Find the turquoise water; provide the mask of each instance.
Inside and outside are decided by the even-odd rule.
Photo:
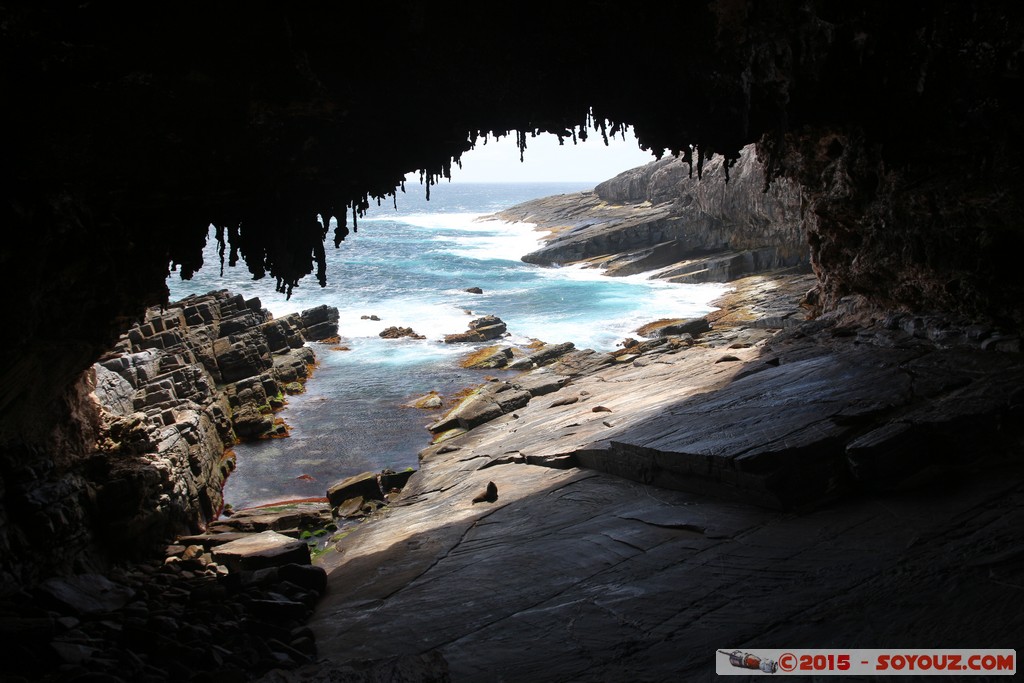
[[[535,248],[544,234],[527,225],[477,220],[482,216],[533,198],[588,189],[580,184],[446,184],[434,188],[429,203],[418,185],[398,197],[398,211],[389,203],[373,208],[337,251],[328,244],[328,287],[320,288],[311,276],[302,281],[289,300],[274,291],[272,280],[253,281],[244,267],[226,268],[221,278],[213,238],[207,243],[206,266],[187,282],[172,274],[168,282],[172,299],[225,287],[247,297],[258,296],[275,317],[324,303],[339,308],[342,343],[351,351],[336,351],[325,345],[315,345],[320,364],[304,395],[292,397],[281,415],[293,429],[291,438],[241,445],[236,450],[238,467],[225,488],[225,501],[239,507],[294,498],[323,496],[329,484],[361,471],[417,466],[417,453],[430,442],[425,428],[438,414],[401,407],[403,403],[434,389],[444,396],[481,381],[484,374],[459,368],[456,361],[474,347],[442,344],[444,334],[464,331],[472,318],[493,313],[505,321],[514,341],[574,342],[578,347],[609,350],[641,324],[660,318],[700,315],[710,310],[708,302],[724,291],[721,285],[675,285],[643,277],[609,278],[592,269],[574,267],[544,268],[520,262],[520,257]],[[426,340],[383,340],[377,333],[391,325],[411,327]],[[482,287],[482,296],[464,292],[468,287]],[[361,318],[376,314],[380,322]]]

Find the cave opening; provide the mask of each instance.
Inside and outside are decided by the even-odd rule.
[[[379,198],[360,213],[359,231],[323,256],[328,282],[302,282],[285,296],[271,294],[244,269],[198,269],[187,282],[172,273],[168,281],[171,302],[224,287],[249,299],[256,299],[277,318],[321,305],[339,309],[339,354],[318,353],[319,368],[307,394],[287,399],[290,407],[280,414],[291,430],[290,440],[247,444],[234,448],[236,466],[227,481],[224,501],[235,508],[322,496],[325,484],[366,470],[415,466],[415,454],[431,441],[422,417],[404,407],[424,396],[437,396],[451,406],[452,386],[466,388],[481,378],[459,366],[462,356],[441,342],[481,316],[499,316],[508,327],[506,351],[525,343],[570,343],[602,351],[611,350],[641,324],[704,312],[721,287],[645,280],[661,263],[637,264],[620,278],[604,278],[602,268],[576,266],[552,269],[520,262],[522,256],[537,249],[553,230],[566,231],[572,222],[583,224],[595,201],[620,205],[618,217],[608,208],[602,221],[631,219],[646,235],[633,241],[665,242],[664,228],[650,227],[667,216],[672,184],[690,178],[688,165],[665,160],[645,173],[637,169],[653,161],[627,129],[605,142],[596,123],[590,141],[549,135],[493,137],[467,152],[428,198],[417,173],[407,174],[404,190],[390,200]],[[582,200],[579,219],[569,216],[558,226],[535,227],[527,215],[501,215],[516,205],[564,196],[565,209]],[[651,205],[643,190],[652,171],[662,179],[657,211],[629,209],[629,205]],[[378,336],[397,327],[426,338],[401,345]],[[613,185],[601,200],[594,187],[632,169],[635,176]],[[317,217],[322,232],[342,231],[345,224],[334,217]],[[224,246],[210,242],[203,260],[224,259]]]
[[[552,5],[509,18],[506,8],[288,6],[269,13],[216,3],[196,11],[122,16],[114,5],[5,3],[0,24],[10,134],[3,162],[0,214],[6,235],[0,262],[14,307],[4,339],[0,395],[0,572],[6,637],[19,655],[4,664],[20,677],[100,674],[154,680],[213,675],[239,679],[325,655],[329,666],[411,667],[443,680],[698,677],[711,672],[714,648],[741,644],[960,647],[969,632],[980,643],[1012,648],[1020,636],[1020,612],[1005,592],[1020,584],[1022,282],[1015,255],[1024,247],[1019,2],[712,2]],[[667,323],[613,352],[531,348],[524,378],[500,376],[472,396],[473,411],[434,422],[439,435],[385,521],[337,555],[327,601],[305,631],[309,606],[324,589],[323,575],[306,565],[253,574],[238,560],[212,562],[206,534],[188,534],[156,563],[113,567],[115,553],[207,528],[221,503],[218,483],[236,466],[230,449],[218,450],[240,430],[282,432],[273,412],[310,371],[307,341],[344,357],[330,306],[268,320],[255,300],[296,302],[325,282],[328,290],[345,270],[324,272],[337,215],[367,243],[393,189],[446,191],[458,159],[489,131],[525,144],[529,161],[536,132],[560,135],[568,146],[583,123],[594,142],[615,138],[628,121],[644,148],[685,152],[667,174],[688,184],[657,227],[620,223],[614,239],[577,224],[535,254],[536,265],[586,260],[617,269],[623,278],[662,267],[672,278],[768,268],[801,259],[814,271],[791,279],[759,274],[716,315]],[[167,305],[168,264],[197,277],[241,261],[261,289]],[[751,239],[787,225],[785,246],[716,233],[720,212],[744,206],[742,232]],[[494,295],[478,283],[436,286],[450,300]],[[615,183],[609,191],[636,204],[659,183]],[[418,348],[410,336],[375,361],[400,366]],[[372,434],[374,415],[337,430],[337,441]],[[221,227],[223,252],[202,256],[208,222]],[[652,241],[623,258],[614,246],[644,232]],[[92,398],[105,391],[120,412],[108,420]],[[677,216],[701,229],[662,239]],[[425,305],[408,310],[433,322],[455,322]],[[199,343],[178,347],[185,328],[207,328]],[[744,154],[765,160],[760,177],[744,172]],[[356,324],[398,287],[381,287]],[[420,252],[439,246],[405,225]],[[450,234],[451,257],[469,247]]]

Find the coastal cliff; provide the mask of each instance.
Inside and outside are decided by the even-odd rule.
[[[809,267],[809,250],[803,224],[800,189],[795,183],[780,179],[768,185],[763,166],[757,159],[754,145],[747,145],[732,164],[717,156],[706,164],[700,177],[694,171],[692,164],[673,156],[625,172],[596,186],[593,191],[549,197],[527,202],[500,212],[494,216],[505,221],[530,223],[550,232],[543,247],[523,257],[525,262],[543,265],[578,263],[601,267],[609,275],[629,275],[650,270],[657,277],[676,282],[725,282],[753,273],[786,267]]]

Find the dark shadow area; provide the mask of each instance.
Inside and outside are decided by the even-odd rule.
[[[433,491],[430,472],[451,467],[440,462],[416,476],[407,506],[395,508],[387,520],[369,524],[342,542],[346,550],[331,563],[330,592],[312,620],[322,654],[333,662],[439,652],[451,666],[452,680],[476,680],[485,675],[510,680],[604,680],[621,675],[657,680],[711,676],[715,648],[826,647],[962,647],[964,632],[988,647],[1013,647],[1021,629],[1020,615],[1006,598],[1007,585],[1018,585],[1024,568],[1015,550],[1021,522],[1021,464],[988,462],[959,467],[955,486],[923,486],[909,491],[859,495],[802,513],[785,513],[699,495],[663,490],[584,470],[561,471],[556,481],[505,495],[483,514],[469,500],[480,478],[467,469],[462,484]],[[509,463],[486,470],[498,482],[536,478],[532,466]],[[449,507],[475,509],[467,516],[433,513]]]
[[[780,508],[800,507],[860,490],[887,490],[900,487],[905,480],[924,471],[966,465],[989,458],[1021,455],[1024,365],[1019,355],[985,351],[974,345],[940,348],[900,330],[864,329],[809,323],[768,339],[757,357],[747,362],[725,386],[665,406],[659,414],[605,436],[608,444],[578,452],[575,463],[660,487],[703,492]]]

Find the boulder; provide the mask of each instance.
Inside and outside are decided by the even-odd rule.
[[[234,511],[230,517],[218,521],[219,527],[233,529],[239,532],[258,532],[268,530],[283,532],[295,529],[305,529],[321,527],[331,522],[330,509],[326,503],[319,502],[305,502],[257,508],[247,508]]]
[[[488,315],[470,322],[468,331],[461,333],[445,335],[444,339],[445,343],[455,343],[487,341],[501,337],[508,330],[506,325],[498,316]]]
[[[546,344],[538,350],[531,354],[515,361],[509,367],[509,369],[516,370],[526,370],[541,366],[551,362],[575,348],[573,343],[567,342],[559,344]]]
[[[647,338],[673,336],[688,334],[695,337],[712,329],[706,317],[687,319],[663,319],[649,323],[637,329],[635,333]]]
[[[479,287],[474,287],[466,288],[464,291],[468,293],[475,294],[483,294],[483,290]]]
[[[291,564],[310,564],[309,546],[303,541],[294,539],[274,531],[264,531],[212,548],[212,556],[215,561],[228,567],[230,571],[252,570]]]
[[[285,353],[274,356],[273,363],[273,375],[277,382],[284,385],[304,379],[308,376],[310,368],[315,364],[315,355],[311,349],[306,347],[292,349]]]
[[[457,428],[468,430],[526,405],[532,397],[531,393],[518,387],[511,383],[504,382],[495,384],[488,384],[474,392],[438,421],[428,426],[428,430],[435,434]]]
[[[441,408],[443,405],[443,401],[440,395],[435,391],[431,391],[431,392],[412,401],[407,405],[415,408],[428,410]]]
[[[308,341],[319,341],[338,336],[339,312],[337,308],[325,305],[321,305],[316,307],[302,311],[299,315],[304,329],[302,335]]]
[[[512,382],[515,387],[528,392],[533,396],[543,395],[557,391],[567,384],[570,379],[566,376],[554,373],[547,369],[539,369],[518,377]]]
[[[391,326],[379,333],[380,338],[395,339],[404,337],[408,337],[414,339],[425,339],[425,336],[418,334],[410,327],[405,327]]]
[[[509,385],[508,390],[499,392],[495,395],[494,400],[503,413],[507,413],[522,407],[526,405],[532,397],[531,392],[517,388],[513,385]]]
[[[366,500],[360,496],[355,497],[346,499],[341,501],[334,509],[336,516],[340,518],[347,518],[360,517],[365,516],[361,509]]]
[[[410,478],[416,471],[411,468],[399,472],[395,472],[391,470],[387,470],[382,471],[380,478],[381,489],[386,492],[404,488]]]
[[[236,435],[242,439],[256,438],[270,431],[274,426],[272,417],[262,414],[251,404],[244,404],[232,413],[232,424]]]
[[[513,355],[511,347],[491,346],[479,350],[474,352],[462,360],[460,364],[465,368],[490,369],[498,369],[506,366]]]
[[[383,500],[383,494],[375,472],[365,472],[346,479],[331,486],[327,491],[327,497],[332,507],[336,507],[348,499],[360,497],[370,500]]]

